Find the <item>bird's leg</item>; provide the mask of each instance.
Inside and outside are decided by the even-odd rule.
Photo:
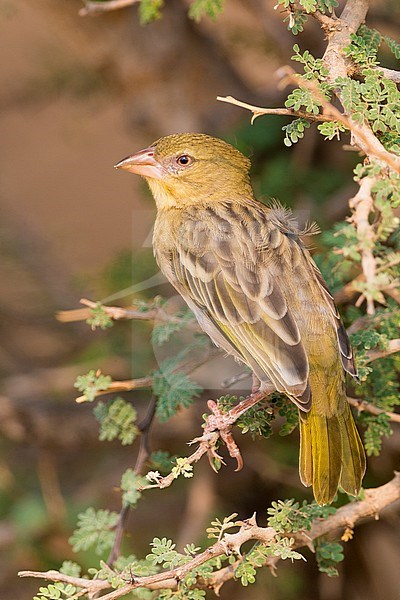
[[[237,466],[236,471],[240,471],[243,466],[243,461],[240,450],[235,441],[231,432],[231,428],[238,418],[263,399],[271,392],[267,391],[260,391],[259,389],[254,393],[252,393],[226,413],[223,413],[217,403],[213,400],[209,400],[207,404],[209,409],[211,410],[211,414],[207,417],[204,429],[204,433],[202,437],[193,441],[203,441],[209,438],[213,432],[218,431],[220,436],[227,448],[230,456],[237,461]],[[207,451],[211,466],[214,458],[222,459],[216,452],[214,447],[210,447]]]

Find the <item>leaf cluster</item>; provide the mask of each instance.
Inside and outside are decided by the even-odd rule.
[[[283,560],[290,559],[291,561],[305,559],[301,554],[292,548],[294,542],[294,538],[276,536],[274,540],[267,545],[261,543],[255,544],[248,554],[240,562],[235,571],[235,579],[240,579],[242,586],[246,587],[256,581],[256,569],[264,566],[270,558],[279,558]]]
[[[140,432],[136,425],[137,412],[130,402],[128,402],[121,397],[117,397],[106,403],[102,401],[98,402],[94,410],[94,414],[100,425],[99,437],[100,441],[110,441],[117,439],[124,445],[132,444]]]
[[[114,529],[118,521],[119,516],[117,512],[101,509],[96,511],[94,508],[90,507],[78,515],[77,527],[69,541],[75,553],[92,547],[96,553],[100,555],[105,551],[111,548],[115,538]]]
[[[321,539],[317,541],[316,548],[316,559],[320,572],[327,574],[331,578],[339,575],[337,567],[338,563],[342,562],[344,558],[343,547],[339,542],[329,542]]]
[[[214,21],[221,12],[223,8],[223,0],[192,0],[188,12],[188,17],[196,21],[200,21],[206,15]],[[164,0],[141,0],[139,7],[139,18],[142,25],[145,25],[157,19],[161,18],[164,5]]]
[[[187,408],[202,391],[202,387],[182,371],[182,363],[190,351],[199,346],[204,344],[204,336],[200,336],[195,343],[189,345],[183,350],[175,356],[163,361],[159,370],[154,373],[153,393],[158,397],[156,415],[162,423],[167,420],[175,414],[179,408]]]
[[[91,370],[86,374],[78,376],[73,386],[83,393],[87,401],[91,402],[95,399],[98,392],[100,391],[104,391],[108,389],[112,380],[110,376],[102,374],[101,371]]]
[[[312,521],[317,518],[326,518],[330,515],[335,513],[336,509],[331,506],[320,506],[314,502],[308,503],[305,501],[301,504],[292,499],[288,500],[279,500],[275,502],[267,509],[268,516],[268,525],[272,527],[279,533],[295,533],[302,530],[307,531],[311,529]]]
[[[188,323],[194,319],[193,313],[189,309],[185,309],[180,311],[174,315],[175,319],[161,323],[156,323],[152,331],[152,341],[155,345],[160,346],[167,342],[175,334],[181,331],[186,327]]]

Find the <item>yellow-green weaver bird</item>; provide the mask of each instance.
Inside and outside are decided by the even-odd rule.
[[[345,370],[356,378],[357,374],[349,341],[334,303],[321,274],[301,240],[288,211],[277,204],[268,207],[255,199],[249,178],[250,161],[241,152],[222,140],[198,132],[165,136],[147,148],[120,161],[116,166],[142,176],[147,180],[157,206],[153,243],[155,256],[160,269],[193,311],[200,325],[217,345],[249,366],[260,381],[261,390],[275,389],[286,394],[300,409],[300,479],[305,486],[312,486],[316,501],[320,504],[331,503],[339,484],[348,494],[358,495],[365,470],[365,453],[345,394]]]

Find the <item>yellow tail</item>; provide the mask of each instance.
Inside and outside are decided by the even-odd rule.
[[[366,465],[364,449],[359,435],[347,400],[343,391],[333,403],[314,396],[315,387],[311,386],[313,395],[312,407],[309,413],[300,412],[300,451],[299,470],[302,483],[307,487],[312,485],[315,499],[320,506],[332,502],[339,484],[347,494],[357,495],[360,489]]]

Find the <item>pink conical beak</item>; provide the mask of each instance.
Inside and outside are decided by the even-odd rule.
[[[142,176],[147,178],[162,179],[165,174],[164,169],[160,163],[154,158],[155,151],[155,147],[149,147],[123,159],[115,165],[115,168],[127,170],[128,171]]]

